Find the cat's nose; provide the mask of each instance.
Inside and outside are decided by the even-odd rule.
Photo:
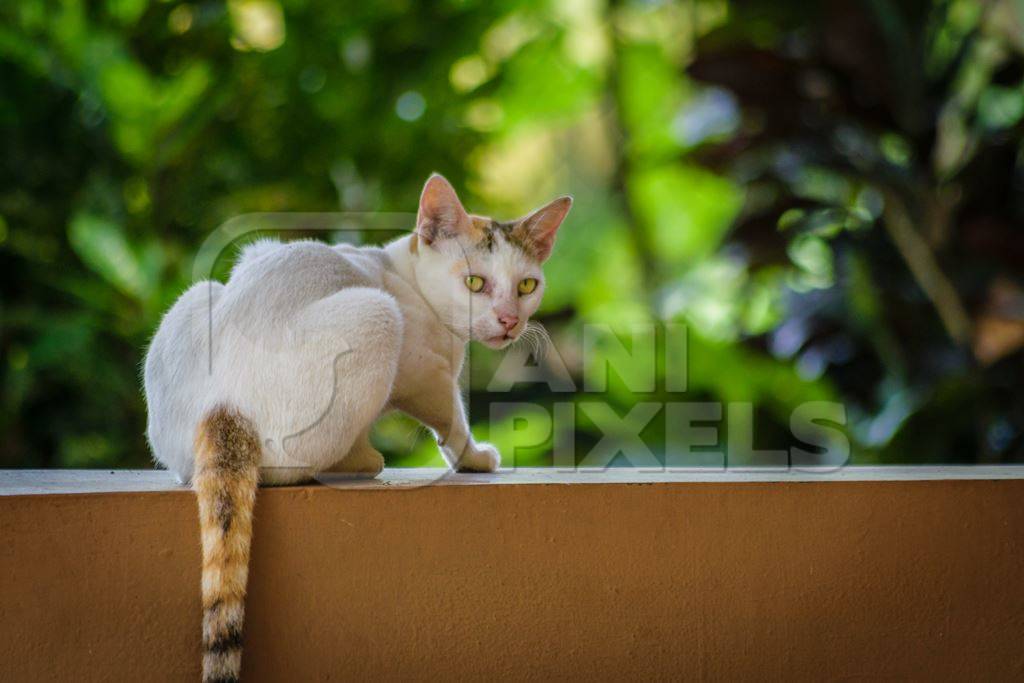
[[[518,324],[519,320],[518,316],[511,314],[506,315],[502,315],[498,317],[499,322],[505,327],[506,332],[510,331]]]

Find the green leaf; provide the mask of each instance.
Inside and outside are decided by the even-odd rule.
[[[153,290],[139,261],[129,245],[120,226],[112,220],[89,214],[78,214],[72,219],[69,229],[69,241],[75,252],[88,267],[122,292],[140,300],[148,297]]]
[[[806,233],[798,236],[788,245],[787,252],[791,260],[798,269],[790,285],[798,291],[826,288],[832,285],[834,280],[834,257],[831,249],[824,239],[814,234]]]
[[[742,191],[730,180],[694,166],[672,164],[649,170],[636,172],[629,186],[638,218],[647,229],[657,256],[666,264],[691,264],[711,254],[718,245],[740,209],[742,201]]]
[[[978,121],[983,127],[993,130],[1002,130],[1010,128],[1017,124],[1024,115],[1024,92],[1020,85],[1011,88],[991,85],[982,92],[978,105]]]

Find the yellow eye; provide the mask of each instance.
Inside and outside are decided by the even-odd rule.
[[[473,275],[470,275],[465,278],[465,285],[470,291],[475,293],[481,291],[485,284],[485,280],[481,277]]]
[[[520,295],[528,295],[535,291],[538,283],[537,279],[533,278],[525,278],[518,285],[518,291]]]

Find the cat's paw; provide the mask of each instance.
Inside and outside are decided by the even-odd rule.
[[[500,452],[492,445],[487,443],[477,443],[469,446],[458,463],[457,472],[494,472],[500,467],[501,461]]]

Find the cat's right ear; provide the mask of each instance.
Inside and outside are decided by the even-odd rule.
[[[416,232],[420,241],[430,246],[437,240],[453,237],[471,225],[471,221],[451,184],[440,174],[435,173],[430,176],[423,189],[419,204],[416,227]]]

